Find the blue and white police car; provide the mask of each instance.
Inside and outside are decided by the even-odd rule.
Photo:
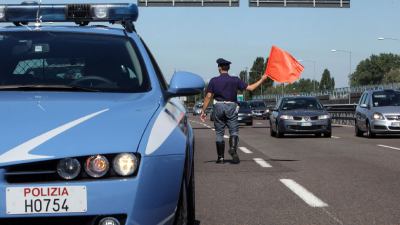
[[[199,76],[186,72],[175,72],[168,86],[151,53],[134,29],[134,23],[138,16],[138,7],[133,4],[70,4],[62,5],[40,4],[30,2],[19,5],[0,5],[0,22],[8,23],[0,29],[0,225],[123,225],[146,224],[192,224],[194,220],[194,139],[192,129],[186,118],[185,109],[175,97],[197,94],[203,90],[204,82]],[[109,22],[123,27],[93,25],[93,22]],[[49,24],[62,21],[62,24]]]

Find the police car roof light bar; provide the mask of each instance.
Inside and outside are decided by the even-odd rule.
[[[20,5],[16,4],[0,4],[0,22],[9,22],[17,25],[24,24],[31,22],[37,22],[37,12],[40,11],[40,18],[41,22],[74,22],[80,25],[86,25],[92,22],[99,22],[120,23],[125,27],[131,27],[138,17],[138,8],[136,4],[121,3],[105,4],[98,3],[94,4],[39,4],[35,2],[28,3],[24,3]]]

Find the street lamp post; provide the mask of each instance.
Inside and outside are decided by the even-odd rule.
[[[303,60],[301,59],[297,61],[302,62],[309,62],[313,63],[313,90],[315,94],[316,91],[315,81],[316,75],[316,61],[314,60]]]
[[[396,41],[400,41],[400,39],[396,38],[388,37],[379,37],[378,40],[387,40]]]
[[[341,50],[333,49],[330,51],[334,53],[337,52],[343,52],[349,54],[349,76],[351,75],[352,67],[352,52],[348,50]],[[349,104],[351,104],[351,90],[349,90]]]

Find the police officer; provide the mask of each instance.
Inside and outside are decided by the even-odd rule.
[[[226,125],[229,129],[230,136],[229,141],[229,153],[232,157],[232,163],[239,163],[240,161],[237,151],[239,130],[238,115],[237,94],[238,90],[243,91],[243,90],[252,91],[261,85],[267,78],[265,75],[256,82],[249,85],[244,82],[237,77],[230,76],[228,72],[230,68],[230,62],[222,58],[217,59],[218,69],[220,75],[211,79],[207,88],[201,115],[200,119],[204,122],[206,118],[205,110],[206,110],[210,101],[214,98],[215,102],[213,109],[214,113],[214,125],[216,132],[216,144],[218,157],[216,163],[224,163],[224,154],[225,148],[224,135]]]

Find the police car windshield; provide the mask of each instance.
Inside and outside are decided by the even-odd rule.
[[[25,31],[21,32],[0,32],[0,90],[9,87],[28,86],[49,91],[53,89],[45,87],[58,87],[62,86],[81,87],[81,89],[77,88],[68,90],[81,91],[85,88],[106,92],[146,92],[149,88],[149,81],[143,68],[140,59],[135,48],[134,44],[125,37],[95,34],[70,33],[66,32]]]
[[[284,99],[282,103],[281,109],[284,110],[323,110],[323,108],[321,104],[315,99],[309,98],[297,98],[293,99]]]
[[[380,91],[382,92],[377,92],[373,93],[373,97],[372,98],[373,102],[373,106],[376,107],[395,106],[400,106],[400,92],[396,91]]]

